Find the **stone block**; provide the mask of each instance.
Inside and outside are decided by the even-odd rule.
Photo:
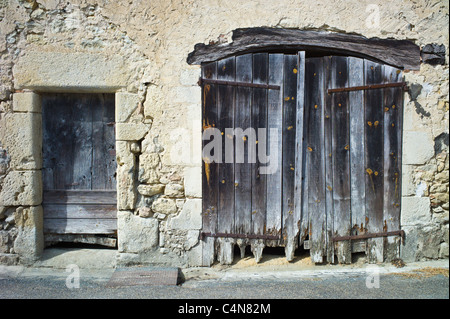
[[[42,110],[41,105],[41,99],[40,95],[33,92],[24,92],[20,93],[14,93],[13,96],[13,111],[16,112],[26,112],[41,113]]]
[[[137,189],[140,194],[146,196],[152,196],[163,193],[165,187],[166,186],[161,184],[153,185],[145,185],[141,184],[143,185],[139,185]]]
[[[430,200],[428,197],[403,197],[401,207],[401,226],[425,225],[431,223]]]
[[[4,177],[0,191],[0,206],[34,206],[41,205],[42,201],[42,175],[41,171],[11,171]]]
[[[42,169],[42,116],[38,113],[7,113],[0,120],[0,142],[2,146],[6,151],[11,160],[9,165],[12,170],[21,170]]]
[[[136,123],[117,123],[116,126],[116,140],[119,141],[138,141],[144,138],[144,137],[148,132],[150,128],[150,125],[142,123],[143,122],[138,122]]]
[[[14,252],[18,254],[20,257],[21,262],[29,264],[37,260],[43,252],[44,246],[43,221],[43,210],[42,206],[33,206],[31,207],[20,207],[16,209],[15,216],[15,224],[18,229],[17,237],[14,243]]]
[[[200,167],[188,167],[184,169],[184,184],[185,196],[188,197],[194,197],[201,198],[202,196],[202,168]]]
[[[156,170],[159,165],[160,161],[159,155],[156,153],[146,153],[139,156],[139,171],[138,178],[140,182],[147,183],[156,183],[160,180],[157,173]]]
[[[155,249],[158,245],[159,241],[159,223],[157,219],[153,218],[143,218],[136,216],[130,211],[119,211],[117,215],[118,221],[118,251],[121,253],[139,253]]]
[[[178,184],[167,184],[164,191],[164,195],[168,197],[183,197],[184,195],[184,189],[182,185]]]
[[[410,196],[415,194],[414,173],[415,166],[409,165],[402,165],[402,194],[404,196]]]
[[[129,93],[125,92],[119,92],[115,94],[115,119],[117,123],[121,123],[126,122],[137,108],[140,102],[138,94]]]
[[[152,206],[152,210],[156,213],[163,214],[167,215],[176,213],[177,211],[177,207],[175,201],[171,199],[161,197],[159,198],[153,202]]]
[[[403,138],[403,164],[418,165],[425,164],[428,160],[434,156],[434,142],[432,137],[430,133],[425,132],[413,131],[405,131]]]
[[[127,86],[129,77],[126,64],[123,57],[119,55],[107,56],[101,54],[77,53],[48,52],[42,51],[33,51],[27,50],[18,60],[13,69],[14,87],[17,89],[42,89],[59,91],[63,90],[68,91],[72,90],[92,92],[114,92],[119,89]]]
[[[116,142],[117,150],[117,187],[118,193],[117,204],[119,210],[128,210],[134,209],[137,197],[136,189],[135,184],[135,158],[134,154],[129,151],[128,142],[118,141]]]
[[[183,207],[179,215],[170,218],[168,222],[168,229],[187,230],[200,230],[202,227],[202,218],[201,214],[202,208],[202,199],[187,199],[183,206]]]

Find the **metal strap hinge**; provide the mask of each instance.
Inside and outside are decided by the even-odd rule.
[[[328,94],[342,92],[356,91],[363,90],[377,89],[384,88],[388,88],[401,87],[404,89],[403,90],[407,91],[408,89],[406,82],[396,82],[394,83],[379,84],[360,86],[348,87],[342,88],[328,89]]]
[[[218,80],[206,79],[200,78],[198,82],[199,87],[200,86],[204,84],[216,84],[220,85],[237,86],[243,87],[260,88],[269,89],[280,90],[281,87],[276,85],[262,84],[255,83],[239,82],[230,81]]]

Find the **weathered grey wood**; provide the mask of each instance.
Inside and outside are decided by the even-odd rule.
[[[99,245],[113,248],[117,246],[117,239],[109,237],[101,237],[94,235],[82,235],[60,234],[46,234],[44,238],[46,247],[50,246],[56,243],[63,242],[90,244]]]
[[[385,196],[383,213],[384,225],[383,231],[394,231],[400,229],[400,217],[401,187],[400,183],[401,177],[401,134],[402,130],[401,125],[402,99],[403,93],[400,88],[388,88],[383,90],[384,96],[384,151],[384,192]],[[396,236],[385,237],[384,258],[385,261],[391,261],[396,258],[399,258],[400,248],[400,238]],[[383,83],[389,83],[401,81],[402,75],[401,70],[385,65],[383,68]]]
[[[366,124],[364,121],[364,91],[351,91],[349,95],[350,129],[350,172],[351,194],[352,231],[352,236],[366,233],[365,192],[365,169],[364,165],[365,143],[364,139]],[[359,58],[348,57],[349,73],[348,86],[360,86],[364,84],[364,60]]]
[[[235,86],[218,85],[218,95],[217,99],[218,103],[218,118],[217,127],[223,134],[223,143],[222,162],[219,166],[219,182],[218,213],[218,222],[217,231],[224,233],[232,233],[234,229],[234,193],[235,184],[234,181],[234,136],[226,132],[226,129],[233,129],[234,125],[235,93]],[[217,66],[217,80],[235,81],[235,57],[231,57],[218,61]],[[221,264],[231,264],[233,257],[232,239],[217,238],[219,244],[218,259]],[[227,150],[227,145],[230,146]]]
[[[266,165],[260,162],[262,159],[261,154],[266,155],[267,150],[266,146],[263,142],[266,138],[265,134],[258,134],[258,142],[260,139],[262,143],[256,144],[257,150],[256,163],[253,164],[252,169],[252,212],[251,216],[252,220],[252,234],[264,234],[266,214],[266,174],[261,174],[261,167]],[[253,88],[252,119],[252,126],[258,133],[263,132],[258,129],[267,129],[267,90],[260,88]],[[260,84],[268,84],[268,53],[259,53],[253,55],[253,83]],[[261,152],[260,148],[263,146],[265,147]]]
[[[117,230],[117,219],[87,219],[83,218],[77,219],[44,218],[44,233],[46,234],[50,233],[55,234],[116,234]]]
[[[91,95],[81,94],[43,94],[42,99],[43,121],[43,173],[44,189],[91,189],[92,139],[92,108],[90,105]]]
[[[219,163],[212,162],[211,154],[203,154],[202,168],[203,172],[202,177],[202,230],[205,232],[215,233],[217,229],[218,203],[218,187],[219,183],[218,174],[218,169]],[[202,97],[203,110],[202,119],[203,132],[216,127],[217,119],[217,87],[213,84],[205,84],[202,88],[203,92]],[[206,237],[202,242],[202,266],[211,266],[215,258],[215,237]],[[202,67],[202,78],[217,79],[217,63],[213,62]],[[202,144],[203,147],[211,141],[203,139]]]
[[[325,106],[324,95],[323,58],[309,58],[306,62],[305,71],[307,80],[305,82],[305,106],[309,111],[307,141],[306,143],[308,155],[308,196],[309,228],[310,250],[311,260],[316,263],[323,263],[323,256],[327,254],[324,250],[325,242],[326,218],[325,195],[325,170],[324,147],[324,118],[325,114],[324,110]]]
[[[240,136],[236,133],[236,146],[235,179],[235,228],[234,232],[240,234],[250,234],[252,230],[252,163],[249,163],[248,158],[249,152],[251,152],[257,139],[247,135]],[[245,132],[247,129],[252,127],[251,115],[252,113],[252,89],[248,87],[236,87],[236,108],[234,124],[235,129],[241,129]],[[253,77],[252,72],[252,54],[249,54],[236,57],[236,81],[251,83]],[[244,146],[243,150],[237,150],[239,144]],[[240,155],[244,161],[237,160]],[[240,245],[245,248],[243,240]]]
[[[384,119],[383,96],[382,90],[365,90],[365,123],[366,127],[365,132],[365,157],[366,175],[365,173],[366,195],[366,210],[367,222],[366,224],[368,233],[375,233],[382,232],[384,224],[383,219],[384,195],[383,185],[384,177],[383,169],[384,161],[383,133]],[[365,60],[365,85],[378,84],[382,83],[382,65],[371,61]],[[368,262],[374,263],[383,261],[383,238],[373,238],[368,240],[367,248],[368,250]]]
[[[334,236],[345,236],[350,235],[351,224],[350,203],[350,159],[349,116],[348,112],[349,108],[349,99],[348,92],[343,92],[339,93],[334,93],[332,97],[332,125],[333,129],[332,136],[333,179]],[[348,86],[348,68],[347,57],[332,57],[332,84],[333,88],[340,88]],[[341,241],[336,243],[336,252],[339,263],[351,263],[351,243],[348,241]]]
[[[93,110],[92,131],[92,177],[92,189],[116,189],[116,180],[115,175],[116,169],[115,136],[115,132],[113,123],[115,122],[115,112],[114,108],[115,98],[113,94],[96,94],[92,99]]]
[[[44,218],[77,218],[94,219],[109,218],[109,219],[117,217],[117,209],[116,205],[100,204],[45,204],[43,205],[44,213]]]
[[[266,226],[266,234],[275,235],[281,235],[282,223],[282,150],[282,130],[283,120],[282,97],[283,89],[279,90],[268,90],[268,110],[267,119],[268,134],[267,143],[270,160],[271,171],[266,175],[267,183]],[[269,84],[282,86],[283,80],[283,70],[284,58],[283,54],[269,54]],[[271,246],[273,245],[278,246],[279,242],[270,241],[266,241],[266,244]],[[277,139],[277,143],[273,143],[275,147],[270,150],[272,139]],[[276,135],[270,136],[271,132],[275,132]]]
[[[282,142],[284,146],[282,152],[283,197],[283,237],[285,248],[286,260],[291,261],[294,257],[294,253],[298,243],[298,239],[297,234],[293,232],[294,227],[294,208],[295,186],[295,164],[296,110],[297,86],[298,60],[297,55],[284,55],[284,73],[283,96],[283,131]]]
[[[296,121],[295,154],[295,162],[294,201],[294,208],[292,230],[293,238],[299,238],[299,242],[298,245],[302,245],[301,237],[297,237],[300,231],[300,227],[302,215],[302,196],[303,160],[304,146],[303,139],[305,96],[305,51],[299,51],[297,59],[297,85],[296,108]]]
[[[251,212],[252,228],[252,234],[265,234],[266,213],[267,181],[266,174],[261,173],[261,168],[267,165],[261,162],[267,153],[266,136],[261,129],[267,129],[267,112],[268,94],[267,89],[259,88],[253,88],[252,101],[252,126],[258,132],[257,141],[262,143],[256,144],[257,154],[256,161],[252,166],[252,208]],[[253,83],[258,84],[268,84],[269,62],[269,57],[267,53],[258,53],[253,55]],[[250,241],[256,262],[259,262],[262,256],[262,251],[264,247],[264,241],[260,240],[252,240]]]
[[[373,38],[368,39],[362,36],[329,32],[274,28],[249,28],[245,29],[238,29],[233,31],[233,41],[229,44],[216,44],[206,45],[202,43],[196,44],[194,51],[189,54],[187,60],[188,64],[198,64],[218,60],[231,55],[239,53],[271,49],[305,51],[312,50],[345,54],[360,57],[369,57],[397,67],[413,70],[418,70],[420,66],[420,50],[419,46],[408,40],[397,40]]]
[[[116,191],[108,190],[93,190],[95,191],[87,190],[51,190],[43,192],[43,203],[46,204],[112,204],[116,204],[117,200],[117,195]]]
[[[334,258],[335,254],[334,249],[334,244],[332,241],[334,226],[334,214],[333,191],[333,162],[332,139],[333,128],[332,123],[332,104],[333,100],[331,94],[326,94],[327,88],[332,87],[332,56],[323,57],[324,79],[324,83],[325,87],[324,92],[325,97],[324,124],[324,145],[325,167],[325,194],[326,224],[326,241],[327,261],[330,263],[334,263]]]

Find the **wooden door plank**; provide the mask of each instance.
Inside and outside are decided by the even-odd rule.
[[[93,97],[92,104],[93,109],[92,134],[93,155],[92,156],[92,189],[116,189],[116,180],[115,175],[116,169],[115,138],[114,129],[115,115],[114,106],[115,100],[113,94],[98,94]]]
[[[328,94],[324,91],[325,106],[324,115],[324,137],[325,183],[326,186],[325,191],[326,227],[326,232],[325,236],[326,243],[327,261],[330,263],[334,263],[334,255],[335,257],[334,244],[332,241],[334,226],[334,215],[333,192],[333,162],[332,139],[333,130],[332,115],[332,110],[333,94]],[[332,87],[332,56],[323,57],[324,80],[325,90]]]
[[[66,141],[72,145],[66,145],[66,149],[71,149],[73,158],[73,166],[67,169],[73,169],[73,180],[66,180],[65,189],[92,189],[92,166],[93,144],[92,138],[93,134],[92,120],[93,120],[93,95],[75,94],[71,94],[70,99],[72,103],[73,110],[72,119],[66,119],[68,123],[71,123],[73,129],[72,136]]]
[[[213,162],[214,154],[202,154],[202,232],[215,233],[217,230],[218,198],[218,187],[219,183],[218,176],[218,169],[219,163]],[[203,133],[209,129],[215,129],[218,115],[217,112],[217,86],[214,84],[203,84],[202,105],[203,105],[202,114]],[[206,237],[202,242],[202,266],[211,266],[215,258],[215,237]],[[217,63],[213,62],[202,66],[202,78],[217,80]],[[210,140],[202,140],[202,148],[205,149],[205,145],[211,142]]]
[[[325,113],[324,96],[323,91],[324,87],[323,68],[323,58],[309,58],[306,63],[305,67],[307,76],[305,93],[306,97],[305,104],[309,111],[307,140],[308,164],[308,209],[310,222],[309,227],[310,251],[312,262],[319,263],[323,262],[323,256],[327,253],[324,251],[325,241],[326,222],[325,191],[325,171],[324,148],[324,119]]]
[[[305,92],[305,51],[299,51],[297,57],[297,84],[296,107],[296,122],[295,145],[295,165],[294,169],[295,173],[294,190],[294,211],[293,215],[292,232],[294,238],[298,238],[299,242],[298,245],[302,245],[301,236],[299,238],[300,227],[302,215],[302,204],[303,164],[304,166],[303,157],[304,150],[303,133],[304,124]]]
[[[401,177],[401,143],[402,139],[401,132],[401,126],[402,102],[403,93],[401,88],[387,88],[383,90],[384,92],[384,144],[384,192],[385,196],[384,207],[384,226],[383,231],[394,231],[400,229],[400,217],[401,187],[400,183]],[[399,257],[400,249],[400,239],[397,235],[385,238],[384,255],[384,261],[390,261]],[[383,65],[383,83],[389,83],[401,81],[402,75],[402,71],[392,66]]]
[[[234,125],[235,95],[235,86],[218,85],[218,118],[217,127],[223,134],[223,139],[224,145],[222,155],[222,163],[219,167],[219,189],[218,212],[218,224],[217,228],[218,232],[227,233],[232,233],[234,229],[234,190],[235,186],[234,179],[234,136],[232,132]],[[235,57],[231,57],[218,61],[217,66],[217,79],[225,81],[235,81]],[[218,255],[218,259],[221,264],[230,264],[233,260],[233,253],[234,239],[230,238],[218,238],[219,246]]]
[[[109,190],[93,190],[95,191],[87,190],[55,190],[51,191],[43,191],[43,203],[46,204],[108,204],[115,205],[117,202],[117,192]]]
[[[44,233],[61,234],[116,234],[117,230],[117,219],[88,219],[84,218],[78,219],[64,219],[44,218]]]
[[[282,95],[283,89],[279,90],[268,89],[268,103],[267,126],[269,130],[267,140],[268,152],[270,159],[268,170],[266,175],[267,183],[266,218],[266,234],[281,236],[282,222],[282,151],[283,147],[282,140],[283,113],[282,100]],[[269,54],[269,84],[282,87],[283,83],[284,58],[284,54]],[[278,246],[280,241],[266,241],[266,245],[271,246]]]
[[[350,201],[350,139],[349,134],[350,130],[349,125],[349,97],[348,92],[339,92],[332,95],[332,125],[333,129],[332,138],[333,176],[333,196],[334,218],[334,236],[346,236],[350,235],[351,224]],[[348,86],[348,66],[346,57],[336,56],[332,58],[332,84],[333,88],[340,88]],[[339,263],[351,263],[351,243],[348,241],[341,241],[336,244],[337,256]]]
[[[366,225],[368,233],[377,233],[383,231],[383,220],[384,192],[383,185],[384,177],[383,166],[384,162],[383,129],[384,124],[383,95],[382,90],[365,90],[365,123],[366,127],[365,134],[365,160],[366,172],[365,176],[366,192],[366,212],[367,220]],[[382,65],[365,59],[365,85],[378,84],[382,83]],[[368,254],[368,262],[374,263],[383,261],[383,238],[373,238],[368,240],[367,246]]]
[[[256,136],[251,134],[247,129],[252,128],[252,89],[248,87],[236,87],[236,108],[234,124],[236,144],[235,147],[236,158],[235,167],[235,227],[234,232],[240,234],[250,234],[252,230],[252,165],[248,157],[255,145]],[[251,83],[253,77],[252,72],[252,54],[247,54],[236,57],[236,81],[248,83]],[[243,240],[241,246],[246,245]],[[243,135],[247,133],[250,135]]]
[[[252,97],[253,101],[252,106],[252,126],[257,132],[257,137],[256,146],[257,152],[256,161],[252,166],[252,208],[251,212],[252,226],[252,233],[260,235],[264,234],[265,230],[266,214],[266,196],[267,188],[266,184],[267,180],[266,175],[261,172],[261,168],[266,166],[265,159],[267,152],[266,138],[267,120],[267,112],[268,94],[267,89],[261,88],[253,88],[253,92]],[[269,62],[269,57],[267,53],[257,53],[253,55],[253,83],[258,84],[268,84]],[[264,240],[251,240],[252,251],[255,257],[256,262],[260,261],[264,244]]]
[[[44,214],[44,218],[64,218],[68,219],[75,218],[82,219],[82,218],[86,219],[117,218],[117,209],[116,205],[106,204],[43,204]]]
[[[365,144],[365,134],[366,124],[364,120],[364,91],[351,91],[349,95],[350,129],[350,172],[351,194],[352,235],[364,234],[366,230],[365,195],[365,168],[364,164]],[[349,86],[360,86],[364,85],[364,60],[360,58],[348,57],[349,71]]]
[[[298,243],[297,234],[293,233],[294,225],[294,208],[295,186],[295,166],[296,110],[297,86],[298,60],[297,55],[284,55],[284,73],[283,96],[283,133],[282,142],[284,146],[282,154],[283,194],[283,237],[285,248],[286,260],[291,261],[294,257],[294,253]]]

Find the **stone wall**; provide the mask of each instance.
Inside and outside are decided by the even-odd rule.
[[[402,227],[407,235],[401,256],[407,260],[448,257],[449,168],[448,139],[449,98],[448,91],[448,2],[439,0],[421,1],[348,1],[340,0],[296,1],[174,0],[138,1],[74,0],[69,2],[60,0],[0,0],[0,261],[14,263],[21,259],[25,262],[38,258],[42,245],[40,170],[41,164],[39,92],[116,92],[116,138],[118,194],[119,263],[164,263],[195,266],[201,263],[201,245],[197,242],[201,226],[201,92],[197,84],[201,68],[186,64],[186,59],[196,43],[230,42],[233,29],[250,27],[294,28],[356,34],[369,37],[409,39],[421,47],[445,49],[440,59],[431,59],[417,71],[404,72],[410,91],[405,96],[404,110]]]

